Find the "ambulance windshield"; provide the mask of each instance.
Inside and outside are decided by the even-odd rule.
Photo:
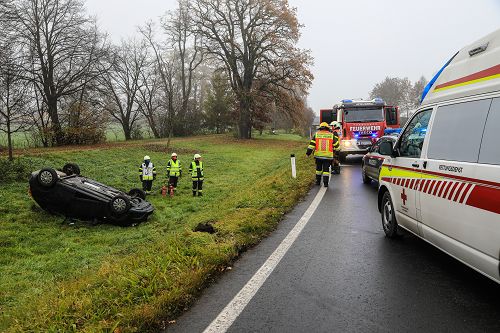
[[[344,118],[345,122],[349,122],[353,123],[360,122],[379,122],[384,121],[384,117],[383,108],[372,109],[368,108],[351,108],[349,109],[345,109],[344,114]]]

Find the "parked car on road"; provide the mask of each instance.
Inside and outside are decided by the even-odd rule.
[[[154,208],[145,198],[144,192],[139,189],[132,189],[128,194],[116,189],[80,175],[80,168],[75,164],[70,163],[65,165],[61,171],[50,168],[44,168],[32,173],[29,182],[31,195],[41,208],[51,213],[61,214],[67,217],[85,220],[93,220],[125,226],[139,223],[145,221],[153,212]]]
[[[392,135],[387,135],[382,137],[369,149],[368,153],[363,156],[361,167],[362,167],[362,179],[364,184],[370,184],[372,180],[379,182],[379,176],[383,161],[384,161],[384,156],[379,153],[380,144],[384,142],[389,142],[393,145],[396,141],[398,136]]]

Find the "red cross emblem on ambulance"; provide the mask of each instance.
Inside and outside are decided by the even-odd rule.
[[[408,198],[407,197],[406,192],[405,194],[405,190],[403,187],[403,190],[401,194],[401,198],[403,202],[403,205],[406,205],[406,202]]]

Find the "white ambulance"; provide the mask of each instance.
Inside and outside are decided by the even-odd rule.
[[[500,29],[489,35],[458,52],[439,72],[424,91],[422,105],[408,122],[394,146],[389,143],[380,146],[379,152],[386,156],[380,174],[379,183],[378,204],[384,231],[388,237],[397,236],[399,226],[409,231],[500,284],[500,46]]]

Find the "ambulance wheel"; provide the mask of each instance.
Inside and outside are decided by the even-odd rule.
[[[381,211],[382,225],[385,233],[388,238],[394,238],[398,236],[398,226],[395,214],[395,210],[389,191],[386,191],[383,196],[382,201],[382,209]]]

